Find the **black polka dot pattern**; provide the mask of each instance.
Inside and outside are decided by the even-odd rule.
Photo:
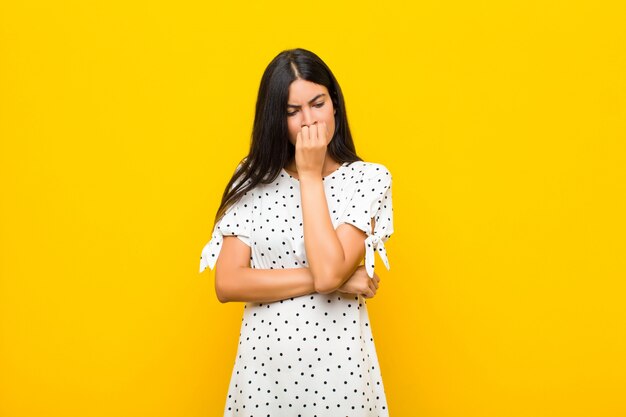
[[[377,251],[387,269],[390,268],[384,245],[393,232],[392,179],[390,172],[383,165],[370,163],[362,178],[353,185],[350,198],[345,209],[339,217],[338,224],[349,223],[364,231],[368,236],[365,242],[365,265],[369,276],[373,278],[374,266],[374,251]],[[375,221],[374,231],[372,234],[372,217]]]
[[[360,296],[336,292],[328,294],[313,294],[267,303],[245,302],[237,352],[228,390],[224,416],[346,416],[354,417],[389,416],[388,408],[365,299]],[[251,247],[250,267],[269,269],[307,267],[303,231],[299,181],[283,170],[272,183],[259,185],[245,195],[231,208],[214,228],[212,239],[202,250],[200,273],[207,267],[213,268],[220,251],[223,235],[235,235]],[[371,246],[369,261],[373,262],[373,254],[376,249],[388,268],[383,244],[393,232],[391,193],[391,175],[383,165],[359,161],[345,164],[323,179],[331,219],[335,228],[341,223],[349,223],[368,233],[365,245]],[[372,216],[376,220],[374,234],[371,227]]]

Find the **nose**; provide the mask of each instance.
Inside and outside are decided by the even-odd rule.
[[[302,112],[303,116],[302,123],[301,127],[308,126],[312,124],[316,123],[309,109],[304,109]]]

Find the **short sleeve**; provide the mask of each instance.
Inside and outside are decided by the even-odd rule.
[[[384,244],[389,238],[393,232],[392,182],[392,176],[388,169],[380,164],[370,163],[364,169],[363,176],[357,183],[353,190],[352,196],[338,220],[338,224],[345,223],[351,224],[365,232],[367,236],[365,243],[365,266],[369,277],[373,277],[374,267],[374,253],[377,252],[388,270],[390,268]],[[375,226],[372,234],[372,217],[375,221]]]
[[[252,219],[253,197],[253,189],[243,194],[239,200],[229,208],[219,221],[215,225],[213,230],[211,239],[204,247],[201,253],[200,262],[200,273],[204,271],[207,267],[213,269],[222,247],[224,236],[236,236],[247,245],[251,247],[250,236],[250,232]]]

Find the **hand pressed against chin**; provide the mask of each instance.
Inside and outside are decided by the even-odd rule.
[[[300,132],[297,133],[295,148],[295,161],[299,177],[308,176],[322,176],[323,167],[326,154],[327,146],[330,140],[330,136],[325,121],[316,122],[309,126],[303,126]]]

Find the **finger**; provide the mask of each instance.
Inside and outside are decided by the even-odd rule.
[[[370,290],[375,294],[376,292],[377,287],[375,286],[374,282],[370,280],[369,285]]]
[[[308,143],[309,137],[309,127],[307,126],[303,126],[301,130],[301,136],[303,141],[303,145],[307,143]]]
[[[309,133],[309,137],[312,143],[316,143],[318,138],[318,127],[317,122],[315,122],[310,126]]]
[[[317,122],[315,123],[316,139],[320,145],[323,144],[325,145],[325,134],[324,129],[322,125],[323,122]]]

